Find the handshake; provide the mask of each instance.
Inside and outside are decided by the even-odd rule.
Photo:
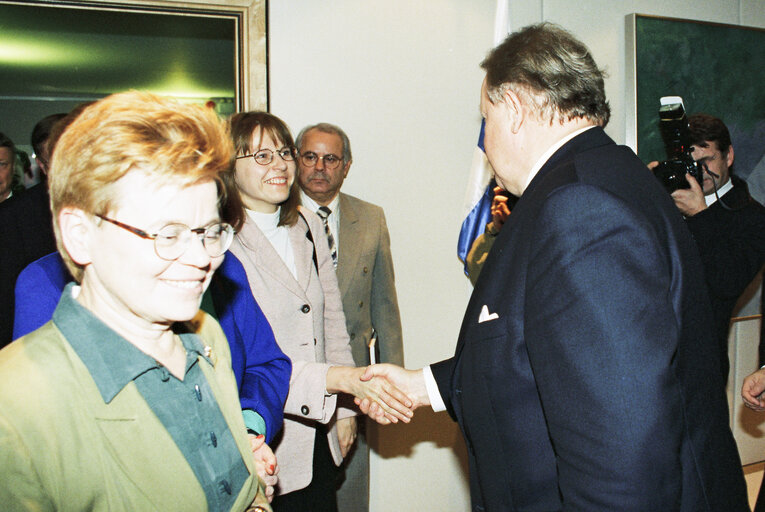
[[[361,411],[380,424],[396,423],[400,421],[408,423],[413,416],[413,411],[417,408],[424,405],[431,405],[427,390],[423,370],[408,370],[392,364],[375,364],[367,367],[354,369],[364,371],[358,377],[358,388],[350,392],[355,396],[354,401]]]
[[[326,390],[330,393],[346,393],[354,396],[354,400],[362,412],[379,423],[385,425],[402,421],[406,423],[410,422],[415,408],[430,404],[422,370],[408,370],[392,364],[376,364],[367,367],[331,366],[326,376]],[[263,482],[265,495],[269,502],[272,500],[277,483],[279,470],[275,455],[271,449],[265,442],[265,436],[251,434],[249,438],[258,474]],[[355,418],[347,418],[338,421],[338,434],[343,456],[347,454],[356,437]],[[344,422],[353,419],[351,424]]]

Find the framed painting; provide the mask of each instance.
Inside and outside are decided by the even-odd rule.
[[[663,96],[682,96],[687,114],[705,112],[720,118],[728,125],[735,150],[734,172],[749,183],[750,192],[759,201],[765,204],[765,96],[762,92],[765,81],[765,29],[632,14],[627,16],[627,135],[626,140],[644,162],[666,159],[666,155],[658,126],[659,99]]]
[[[220,1],[202,3],[82,1],[77,2],[25,1],[0,3],[0,75],[6,78],[0,82],[0,129],[23,147],[36,121],[51,113],[68,111],[81,102],[95,100],[109,94],[131,89],[146,90],[186,101],[211,105],[222,116],[246,109],[268,109],[265,19],[265,0]]]

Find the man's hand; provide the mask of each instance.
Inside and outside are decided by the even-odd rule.
[[[750,408],[757,411],[765,411],[765,398],[763,398],[763,393],[765,390],[765,369],[761,369],[746,377],[743,382],[741,394],[745,405]]]
[[[510,214],[510,210],[507,205],[508,197],[504,195],[505,191],[500,187],[494,187],[494,195],[490,210],[492,217],[492,221],[496,230],[500,230]]]
[[[367,367],[365,372],[361,377],[362,380],[370,380],[376,378],[384,378],[398,389],[404,392],[409,397],[412,410],[424,405],[430,405],[430,401],[428,395],[422,370],[407,370],[398,366],[390,364],[375,364]],[[363,413],[379,423],[385,423],[380,420],[383,414],[378,405],[370,401],[357,398],[355,402]]]
[[[277,475],[279,470],[275,456],[272,450],[265,442],[265,436],[259,435],[248,434],[251,448],[255,462],[256,470],[258,476],[265,486],[264,491],[269,503],[272,501],[275,487],[278,481]]]
[[[359,402],[365,400],[376,405],[375,411],[381,411],[381,417],[374,417],[375,421],[382,424],[396,423],[400,421],[408,423],[413,415],[411,408],[411,401],[406,394],[389,381],[383,377],[371,378],[362,381],[361,377],[367,369],[363,367],[352,367],[334,366],[329,369],[326,379],[326,388],[329,393],[336,393],[343,392],[354,396]]]
[[[685,217],[689,217],[694,215],[707,208],[703,191],[701,187],[694,177],[687,173],[685,176],[690,186],[690,189],[676,189],[671,195],[677,207]]]
[[[357,426],[356,417],[353,416],[337,420],[337,429],[341,452],[342,457],[345,458],[356,440],[357,434]]]

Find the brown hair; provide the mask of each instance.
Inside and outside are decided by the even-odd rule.
[[[727,155],[731,145],[731,139],[729,131],[727,127],[721,119],[705,113],[697,113],[692,115],[688,118],[690,135],[693,145],[697,145],[702,147],[706,147],[705,142],[715,142],[722,155]]]
[[[52,160],[54,150],[58,140],[66,129],[79,115],[83,110],[94,103],[93,101],[82,103],[74,107],[70,112],[66,114],[53,124],[47,139],[44,143],[48,159],[48,165],[49,167]]]
[[[73,277],[79,281],[84,270],[69,257],[62,244],[58,215],[63,207],[75,207],[92,214],[108,214],[115,206],[117,199],[113,185],[130,172],[138,169],[150,176],[157,185],[172,183],[186,186],[212,181],[218,183],[219,199],[225,205],[225,188],[221,181],[221,174],[232,166],[233,148],[226,127],[212,110],[143,92],[132,91],[109,96],[86,107],[73,119],[60,136],[53,152],[49,177],[51,208],[58,249]]]
[[[50,154],[47,143],[55,124],[66,116],[64,112],[46,116],[35,124],[31,136],[31,144],[33,148],[34,154],[41,166],[43,171],[43,176],[47,171],[50,158]]]
[[[252,111],[232,115],[229,120],[230,132],[233,139],[236,155],[244,155],[253,153],[260,148],[252,148],[250,142],[254,133],[259,130],[261,135],[266,134],[277,143],[280,143],[287,147],[294,148],[294,142],[288,127],[282,120],[270,113],[261,111]],[[286,200],[281,205],[279,226],[292,226],[297,222],[299,215],[298,208],[301,202],[297,177],[298,169],[295,164],[296,176]],[[228,190],[236,190],[235,177],[235,170],[233,166],[222,176]],[[240,206],[241,211],[244,212],[244,207]]]

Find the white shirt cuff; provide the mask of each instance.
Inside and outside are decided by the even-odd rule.
[[[428,366],[424,366],[422,370],[425,381],[426,388],[431,406],[434,412],[446,411],[446,407],[444,403],[436,382],[429,365]]]

